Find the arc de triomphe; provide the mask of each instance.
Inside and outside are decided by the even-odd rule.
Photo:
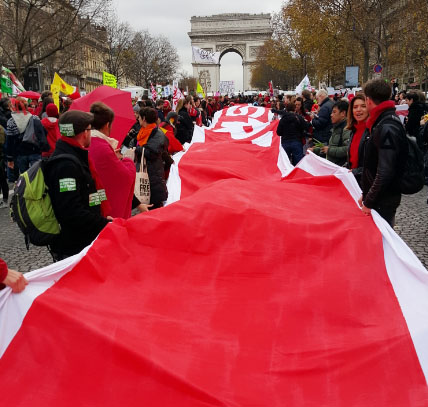
[[[265,41],[272,37],[272,29],[270,24],[271,14],[250,14],[238,13],[236,14],[222,14],[204,17],[191,17],[191,32],[188,34],[191,40],[191,45],[201,48],[210,52],[220,52],[220,62],[223,55],[229,52],[236,52],[242,57],[243,71],[243,90],[251,90],[251,68],[256,60],[259,47],[263,46]],[[218,91],[220,78],[220,64],[208,64],[192,63],[194,77],[198,78],[203,87],[208,92],[214,92]]]

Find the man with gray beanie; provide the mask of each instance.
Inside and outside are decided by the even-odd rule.
[[[78,253],[93,241],[101,231],[112,219],[109,215],[110,208],[108,204],[105,192],[93,166],[88,157],[88,150],[91,140],[91,126],[94,119],[93,114],[75,110],[71,110],[63,114],[59,120],[59,125],[61,136],[51,157],[47,164],[45,175],[45,181],[48,187],[54,213],[61,227],[60,235],[50,247],[53,258],[57,261]]]

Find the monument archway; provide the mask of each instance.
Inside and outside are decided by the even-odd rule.
[[[191,30],[188,34],[191,40],[191,45],[200,48],[209,52],[220,52],[220,60],[219,64],[192,63],[194,77],[198,78],[204,89],[208,92],[217,92],[219,88],[221,56],[229,52],[236,52],[242,57],[243,73],[243,90],[251,90],[251,69],[255,62],[258,53],[259,47],[263,46],[265,41],[271,38],[273,32],[270,24],[271,14],[251,14],[237,13],[235,14],[222,14],[204,17],[191,16]]]

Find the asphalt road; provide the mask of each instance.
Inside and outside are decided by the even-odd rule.
[[[409,196],[403,196],[402,201],[397,213],[396,222],[396,231],[415,253],[427,269],[428,267],[428,207],[427,203],[428,189],[425,185],[423,190],[417,194]],[[40,268],[52,263],[52,259],[47,249],[43,247],[30,246],[30,250],[28,252],[25,246],[24,238],[17,225],[11,221],[8,209],[0,209],[0,257],[4,259],[8,264],[10,268],[16,269],[22,272],[26,272]]]

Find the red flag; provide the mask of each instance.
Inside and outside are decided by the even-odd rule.
[[[269,84],[269,93],[271,97],[274,95],[273,86],[272,81],[270,81]]]
[[[104,230],[83,258],[71,259],[51,267],[69,267],[51,277],[58,281],[40,295],[42,281],[48,280],[48,270],[37,271],[22,295],[0,294],[0,320],[3,328],[18,320],[10,345],[1,340],[0,380],[7,391],[2,394],[3,405],[59,406],[102,405],[205,406],[209,405],[264,406],[427,406],[428,274],[392,229],[374,215],[373,219],[362,214],[355,201],[359,193],[349,172],[310,154],[293,170],[288,164],[275,133],[276,125],[265,119],[269,109],[237,106],[216,114],[214,126],[207,130],[197,127],[191,147],[177,157],[180,180],[173,174],[171,180],[180,190],[176,203],[126,221],[116,220]],[[310,210],[315,204],[326,211]],[[252,132],[243,129],[251,124]]]

